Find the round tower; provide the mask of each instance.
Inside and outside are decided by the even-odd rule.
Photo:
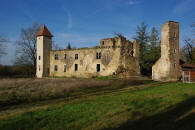
[[[36,76],[39,78],[45,77],[49,76],[50,72],[50,52],[52,49],[52,39],[53,35],[50,32],[45,25],[44,25],[41,30],[37,33],[36,38],[37,36],[37,61]]]

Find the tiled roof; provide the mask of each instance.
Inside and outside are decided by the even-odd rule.
[[[42,36],[53,37],[53,36],[50,32],[45,25],[44,25],[40,31],[36,34],[37,38],[38,36]]]
[[[186,63],[182,65],[181,64],[182,68],[195,68],[195,65],[194,64],[190,64]]]

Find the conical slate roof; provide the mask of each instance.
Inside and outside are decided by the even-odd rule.
[[[38,36],[42,36],[53,37],[53,36],[50,32],[45,25],[44,25],[40,31],[36,34],[37,38]]]

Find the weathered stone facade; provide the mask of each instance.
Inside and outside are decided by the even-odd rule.
[[[162,25],[161,42],[161,57],[152,67],[152,78],[153,80],[162,81],[175,81],[180,79],[181,75],[179,61],[180,57],[179,50],[179,24],[178,22],[168,21],[168,22]]]
[[[120,77],[131,77],[140,76],[140,70],[138,58],[139,56],[139,45],[136,41],[132,42],[128,41],[123,37],[119,37],[104,39],[100,40],[100,45],[92,48],[85,48],[58,50],[51,50],[52,41],[52,37],[48,35],[42,36],[37,36],[37,77],[41,78],[42,77],[52,76],[53,77],[59,76],[60,77],[90,77],[101,76],[116,75]]]

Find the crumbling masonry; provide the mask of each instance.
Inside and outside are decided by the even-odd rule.
[[[177,81],[181,77],[181,73],[180,70],[181,70],[179,62],[180,57],[179,50],[179,24],[178,22],[168,21],[167,23],[162,25],[161,40],[161,57],[152,67],[152,78],[153,80],[162,81]]]
[[[100,40],[100,45],[95,47],[90,48],[86,48],[58,50],[52,50],[52,38],[53,36],[45,26],[44,26],[37,35],[37,65],[36,76],[39,78],[51,76],[54,77],[90,77],[103,76],[116,75],[121,78],[128,77],[136,77],[140,76],[139,57],[139,45],[137,41],[131,42],[123,37],[119,37],[104,39]],[[160,81],[176,81],[181,77],[179,61],[179,23],[171,21],[166,22],[168,23],[162,25],[161,48],[161,57],[152,67],[152,79]]]
[[[54,77],[90,77],[103,76],[116,75],[119,77],[133,77],[140,76],[139,57],[139,45],[136,41],[132,42],[123,37],[119,37],[104,39],[100,40],[100,45],[92,48],[86,48],[58,50],[52,50],[52,35],[46,27],[45,25],[37,35],[37,65],[36,76],[39,78],[51,76]]]

